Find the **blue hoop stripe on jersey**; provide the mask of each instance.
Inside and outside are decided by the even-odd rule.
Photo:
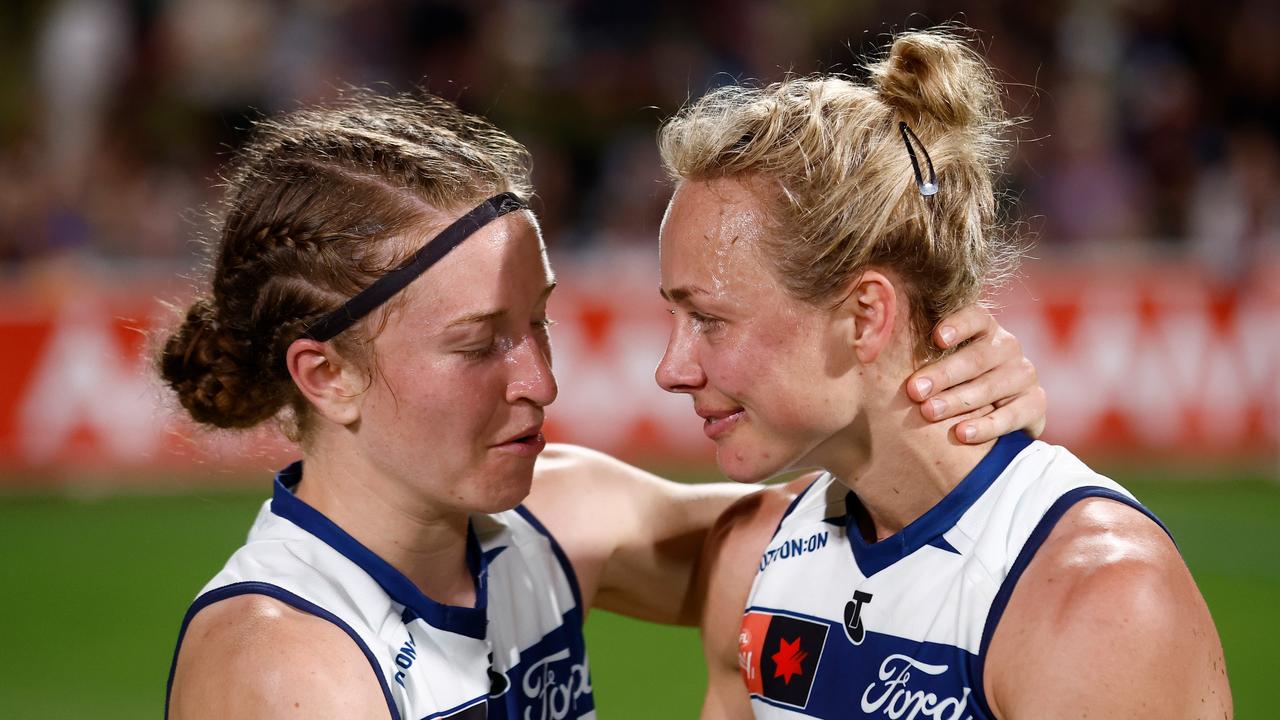
[[[1138,501],[1108,488],[1093,486],[1085,486],[1068,491],[1056,500],[1045,513],[1027,539],[1001,585],[990,607],[984,627],[979,651],[973,661],[972,675],[975,679],[973,690],[975,701],[988,716],[995,717],[988,703],[984,689],[984,664],[992,637],[1018,581],[1036,553],[1064,514],[1081,501],[1092,498],[1102,498],[1115,501],[1138,510],[1156,523],[1172,539],[1172,534],[1162,521]]]
[[[809,672],[815,679],[809,702],[802,707],[778,701],[757,693],[750,693],[750,699],[784,710],[803,713],[805,717],[822,718],[838,718],[851,717],[849,707],[833,701],[832,688],[844,684],[845,676],[865,663],[879,661],[883,654],[862,652],[861,648],[869,647],[878,641],[887,642],[894,652],[907,653],[919,658],[921,650],[932,662],[941,662],[940,657],[945,656],[949,664],[953,656],[967,667],[973,667],[968,660],[973,654],[958,647],[927,641],[916,641],[868,630],[863,644],[856,647],[841,638],[842,622],[801,612],[755,604],[744,609],[744,615],[754,612],[807,621],[823,625],[829,629],[830,639],[823,645],[822,654]],[[822,681],[818,680],[819,669],[825,658],[834,667],[840,679],[832,681],[830,674]],[[988,720],[993,716],[975,713],[965,716],[972,720]]]
[[[466,561],[475,585],[476,603],[474,607],[453,606],[437,602],[426,596],[412,581],[325,516],[295,496],[291,490],[302,480],[302,462],[297,461],[277,474],[271,508],[274,514],[287,520],[313,535],[353,562],[378,583],[387,594],[433,627],[477,639],[485,639],[487,623],[487,566],[472,526],[468,525],[466,553]]]
[[[561,566],[570,586],[575,603],[579,611],[580,618],[585,618],[585,607],[583,603],[579,583],[575,571],[557,540],[541,522],[523,505],[519,505],[514,510],[536,530],[547,538],[554,554]]]
[[[442,718],[446,718],[454,714],[488,701],[488,694],[469,700],[449,709],[434,713],[423,718],[420,720],[438,720]]]
[[[890,537],[873,543],[868,543],[857,529],[854,513],[862,508],[851,491],[846,498],[848,537],[855,562],[864,576],[870,577],[915,552],[950,529],[1005,470],[1015,457],[1034,441],[1025,432],[1017,431],[999,438],[991,449],[954,489],[927,512]]]
[[[201,609],[222,600],[242,595],[255,594],[271,597],[302,611],[328,621],[344,631],[356,644],[369,662],[379,683],[393,720],[401,720],[400,712],[394,701],[382,669],[371,651],[356,631],[334,614],[295,594],[278,586],[260,582],[241,582],[218,588],[198,597],[188,610],[182,622],[167,683],[165,703],[165,718],[169,716],[171,695],[179,653],[190,622]]]

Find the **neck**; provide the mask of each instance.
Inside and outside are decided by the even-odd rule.
[[[323,514],[413,582],[427,597],[447,605],[473,607],[476,601],[474,582],[466,562],[468,516],[460,511],[430,506],[419,497],[407,491],[403,481],[383,477],[358,454],[328,451],[326,447],[311,447],[304,452],[303,478],[295,493],[299,498]]]
[[[944,423],[928,423],[919,414],[918,406],[907,397],[902,382],[879,407],[866,406],[858,421],[830,441],[840,444],[830,454],[824,465],[842,484],[854,491],[873,522],[874,540],[886,539],[923,515],[954,489],[992,447],[993,441],[978,445],[966,445],[955,439],[951,429],[960,418]]]

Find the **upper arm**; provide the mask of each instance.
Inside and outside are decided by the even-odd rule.
[[[178,658],[170,701],[169,717],[180,720],[226,718],[264,719],[271,718],[347,718],[387,720],[389,713],[380,684],[364,654],[345,632],[331,623],[262,595],[243,595],[216,602],[199,611],[188,625]]]
[[[806,477],[787,485],[770,487],[761,492],[738,500],[719,517],[708,536],[697,577],[695,595],[702,597],[700,625],[704,654],[708,668],[708,686],[702,714],[704,720],[723,718],[748,718],[752,716],[749,700],[739,670],[739,637],[742,619],[761,556],[787,507],[798,491],[812,479]]]
[[[999,718],[1121,718],[1144,717],[1181,718],[1231,717],[1231,701],[1220,642],[1207,608],[1175,546],[1164,531],[1138,510],[1103,498],[1083,501],[1065,514],[1020,578],[989,647],[985,677],[987,694]]]
[[[569,558],[578,577],[584,603],[650,621],[692,625],[699,613],[689,589],[707,532],[720,513],[736,499],[759,488],[726,483],[693,485],[671,482],[585,447],[551,446],[539,460],[532,491],[525,504],[553,534]]]

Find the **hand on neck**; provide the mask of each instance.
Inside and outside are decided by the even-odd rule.
[[[880,402],[865,402],[856,422],[847,429],[848,436],[840,440],[847,451],[835,454],[825,466],[840,482],[855,492],[874,524],[876,540],[886,539],[923,515],[954,489],[988,452],[995,442],[967,446],[956,439],[952,428],[967,415],[939,423],[927,422],[920,414],[918,405],[906,395],[905,380],[908,374],[903,374],[895,386],[882,392]]]

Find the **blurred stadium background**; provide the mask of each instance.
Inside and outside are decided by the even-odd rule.
[[[656,390],[650,375],[666,338],[652,242],[667,194],[652,142],[657,124],[688,98],[724,82],[824,70],[856,72],[855,58],[896,30],[956,19],[972,26],[1008,89],[1009,112],[1026,116],[1006,179],[1011,210],[1035,248],[1020,280],[999,299],[1002,321],[1019,335],[1050,393],[1049,440],[1066,444],[1134,489],[1171,526],[1219,624],[1240,718],[1273,717],[1272,649],[1280,644],[1273,603],[1280,592],[1280,138],[1280,6],[1266,0],[1208,3],[1167,0],[994,1],[973,8],[950,2],[717,0],[709,2],[298,0],[8,0],[0,15],[0,479],[0,718],[139,717],[159,714],[174,636],[186,603],[240,541],[286,450],[274,437],[209,435],[179,423],[149,372],[149,345],[197,281],[218,166],[254,117],[330,97],[344,83],[402,89],[418,83],[492,119],[530,146],[536,160],[537,206],[563,283],[553,308],[561,398],[551,410],[554,438],[599,447],[690,482],[715,478],[710,452],[683,403]],[[648,627],[598,612],[588,623],[598,703],[604,718],[694,716],[704,678],[694,631]]]

